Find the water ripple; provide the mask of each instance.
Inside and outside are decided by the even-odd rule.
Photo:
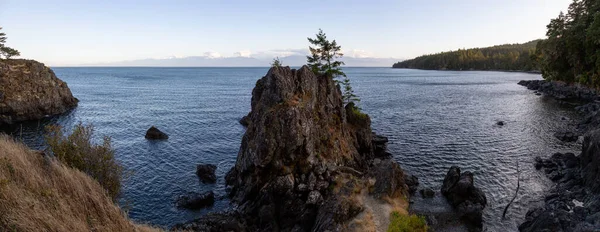
[[[533,157],[548,156],[555,152],[576,151],[581,144],[560,143],[551,134],[566,123],[559,118],[577,119],[570,106],[557,103],[551,99],[537,96],[515,83],[522,79],[537,79],[539,75],[516,73],[400,70],[385,68],[346,68],[346,72],[351,79],[356,92],[362,99],[360,106],[371,116],[374,131],[389,137],[389,150],[405,170],[419,177],[422,186],[439,189],[445,174],[451,165],[456,165],[475,174],[475,181],[488,196],[489,206],[484,210],[485,227],[490,231],[515,230],[530,206],[538,204],[551,184],[542,174],[533,168]],[[68,114],[39,123],[35,122],[24,124],[23,134],[18,128],[7,129],[8,134],[20,135],[31,147],[43,147],[41,128],[46,124],[55,122],[69,128],[79,121],[95,124],[97,135],[111,135],[119,160],[131,174],[123,183],[123,195],[120,202],[133,220],[164,226],[186,221],[209,212],[226,208],[229,204],[225,197],[218,200],[212,208],[195,211],[177,209],[174,205],[175,198],[184,192],[213,190],[217,196],[226,196],[224,175],[234,165],[244,130],[237,120],[249,112],[251,92],[257,79],[266,73],[267,68],[56,68],[55,73],[68,83],[74,95],[80,99],[80,106]],[[200,163],[210,163],[218,166],[216,173],[218,180],[216,184],[201,184],[195,174],[195,166]],[[521,165],[521,193],[508,213],[508,220],[500,220],[502,210],[514,192],[517,161]],[[168,141],[150,142],[142,138],[145,132],[152,124],[171,135]],[[500,119],[507,124],[502,127],[494,125]]]

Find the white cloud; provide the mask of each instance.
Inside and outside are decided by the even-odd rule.
[[[354,49],[347,51],[343,51],[344,55],[345,56],[355,58],[370,58],[374,57],[373,53],[371,52],[359,49]]]
[[[241,50],[243,51],[235,52],[234,55],[236,57],[251,57],[252,53],[250,50]]]
[[[208,58],[220,58],[223,56],[220,53],[212,51],[208,51],[210,52],[205,52],[203,55]]]
[[[272,49],[274,50],[270,50],[257,52],[253,55],[253,57],[260,58],[269,58],[280,57],[280,58],[292,56],[304,56],[309,54],[309,53],[308,49]]]

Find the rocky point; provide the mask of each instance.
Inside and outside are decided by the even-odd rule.
[[[43,64],[32,60],[13,59],[5,60],[0,59],[0,125],[7,124],[12,124],[23,121],[41,119],[48,116],[60,114],[65,112],[77,106],[78,100],[72,94],[66,83],[57,78],[53,71]]]

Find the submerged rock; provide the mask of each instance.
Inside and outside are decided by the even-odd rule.
[[[215,183],[217,178],[216,177],[215,172],[217,168],[215,165],[209,164],[198,164],[197,167],[196,173],[202,183]]]
[[[214,205],[215,199],[214,192],[210,191],[209,192],[201,193],[191,192],[181,196],[177,199],[176,203],[177,207],[195,210]]]
[[[435,191],[433,189],[429,188],[425,188],[420,190],[421,196],[424,198],[433,198],[435,195]]]
[[[444,180],[441,190],[442,193],[453,207],[455,208],[460,215],[461,219],[474,228],[481,230],[482,226],[482,212],[486,205],[487,201],[485,194],[478,188],[473,185],[473,174],[468,171],[461,173],[460,167],[452,166],[449,170]]]
[[[569,131],[559,131],[554,134],[554,137],[564,142],[575,142],[579,139],[579,135],[577,133]]]
[[[505,122],[503,121],[498,121],[497,120],[496,125],[500,126],[504,126],[505,124]]]
[[[168,135],[156,128],[157,127],[152,126],[152,127],[148,129],[146,133],[145,138],[149,140],[164,140],[169,138]]]
[[[53,71],[41,63],[31,60],[12,59],[6,60],[0,59],[0,125],[7,124],[11,124],[23,121],[41,119],[53,115],[61,114],[77,106],[78,100],[72,94],[66,83],[57,78]]]

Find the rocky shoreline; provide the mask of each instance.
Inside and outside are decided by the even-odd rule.
[[[556,134],[555,136],[564,141],[574,141],[578,134],[584,135],[582,152],[578,155],[571,153],[557,153],[546,159],[536,156],[536,169],[543,169],[547,177],[551,179],[556,185],[548,193],[544,199],[545,203],[543,207],[530,209],[526,216],[525,222],[519,226],[519,231],[600,231],[600,177],[600,114],[598,114],[600,108],[598,91],[578,85],[570,85],[560,82],[540,80],[520,81],[519,84],[531,89],[559,100],[580,102],[581,106],[575,108],[584,115],[584,119],[573,130],[574,132]]]
[[[78,103],[78,99],[73,96],[66,83],[57,78],[53,71],[43,64],[33,60],[10,59],[8,60],[0,60],[0,126],[7,125],[30,120],[38,120],[50,116],[64,113],[76,107]]]

